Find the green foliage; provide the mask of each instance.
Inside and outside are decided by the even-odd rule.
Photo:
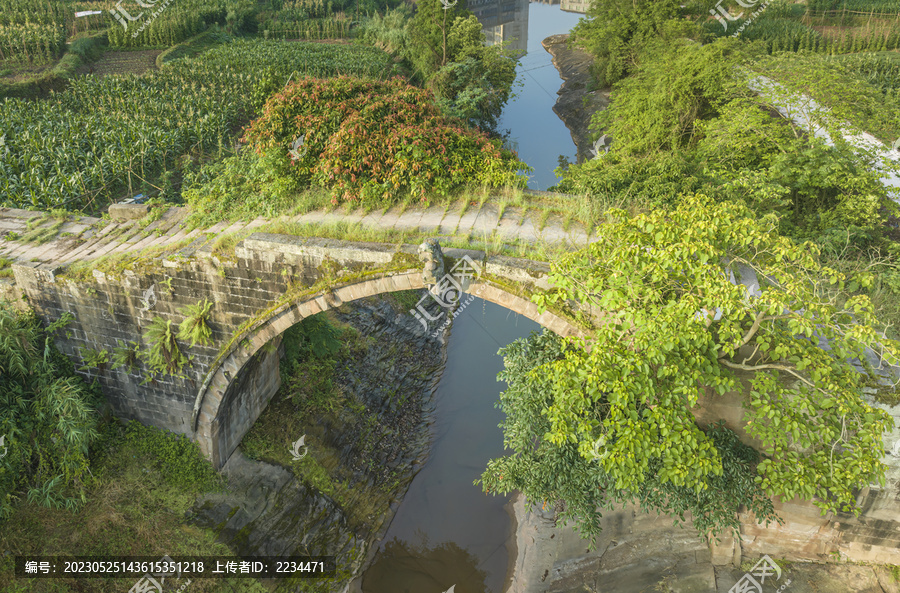
[[[188,360],[182,353],[176,341],[176,331],[171,320],[166,320],[160,317],[154,317],[143,335],[144,341],[150,346],[140,353],[152,373],[179,375],[181,370]]]
[[[450,35],[451,27],[457,18],[468,19],[473,14],[464,8],[462,3],[457,3],[447,10],[439,0],[419,0],[416,4],[415,16],[406,24],[410,43],[407,56],[424,81],[440,68],[448,64],[453,58]]]
[[[409,30],[407,24],[412,18],[412,8],[406,4],[401,5],[388,11],[384,15],[376,14],[362,22],[356,33],[357,39],[366,44],[378,47],[388,52],[405,55],[410,44]]]
[[[841,140],[836,130],[847,120],[863,123],[864,113],[880,114],[876,90],[860,80],[853,81],[835,65],[826,67],[818,56],[793,54],[774,58],[745,56],[732,39],[700,46],[693,44],[649,45],[633,76],[615,85],[613,102],[608,109],[594,116],[593,128],[607,130],[615,140],[608,154],[565,170],[559,190],[654,204],[675,204],[682,193],[701,192],[750,205],[758,214],[777,213],[782,217],[779,231],[804,240],[852,230],[852,242],[860,248],[879,244],[886,216],[896,209],[875,168],[875,154],[856,148]],[[804,92],[834,109],[809,122],[810,126],[825,126],[838,141],[832,148],[777,114],[776,106],[798,100],[790,92]],[[785,89],[755,96],[746,87],[745,77],[757,72],[785,82]]]
[[[334,382],[334,374],[342,344],[340,331],[331,323],[326,315],[322,313],[306,318],[286,331],[283,338],[284,355],[280,367],[283,383],[296,404],[305,410],[323,410],[331,408],[339,395],[339,391]]]
[[[858,130],[868,132],[885,142],[891,143],[900,136],[900,100],[897,93],[900,88],[900,75],[897,63],[886,57],[856,56],[839,59],[803,52],[761,58],[752,64],[752,70],[778,81],[786,91],[777,92],[776,97],[784,97],[785,93],[803,93],[822,105],[826,105],[832,113],[820,123],[836,125],[840,122],[849,122]]]
[[[56,237],[64,223],[68,220],[69,214],[66,210],[54,209],[38,217],[30,219],[26,224],[25,232],[18,239],[19,242],[41,245],[48,242]]]
[[[751,94],[744,81],[736,78],[734,71],[744,58],[737,40],[729,39],[701,46],[684,40],[666,44],[655,40],[648,44],[640,64],[631,76],[615,85],[610,108],[598,112],[593,116],[591,129],[607,131],[615,140],[613,147],[618,155],[645,154],[688,147],[695,141],[695,126],[698,120],[704,120],[716,115],[723,99]]]
[[[665,33],[665,41],[671,41],[678,37],[700,38],[699,28],[685,21],[674,27],[671,23],[679,13],[679,3],[675,0],[652,1],[648,0],[610,0],[602,2],[591,2],[587,13],[588,19],[581,19],[573,29],[570,41],[592,54],[595,60],[591,70],[600,86],[608,86],[622,79],[632,71],[637,62],[637,55],[644,43]]]
[[[97,368],[101,370],[110,362],[110,355],[108,351],[104,349],[99,351],[94,349],[86,348],[81,348],[81,354],[84,365],[78,369],[81,370],[87,370],[91,368]]]
[[[130,341],[126,343],[121,340],[117,340],[117,347],[113,349],[112,358],[112,370],[122,367],[126,368],[127,372],[131,372],[138,362],[140,354],[139,346],[136,342]]]
[[[205,300],[192,305],[186,306],[179,310],[179,314],[186,316],[179,326],[178,338],[184,341],[190,341],[191,348],[196,344],[206,345],[210,342],[211,330],[208,324],[209,314],[213,306],[212,302]]]
[[[331,188],[333,200],[367,200],[388,202],[399,197],[402,192],[423,198],[427,189],[443,194],[467,184],[522,187],[526,179],[516,172],[528,168],[510,152],[502,149],[500,140],[489,140],[486,135],[461,128],[441,116],[428,92],[411,86],[398,78],[383,82],[340,77],[327,80],[304,78],[295,81],[268,101],[264,115],[252,123],[244,137],[261,153],[273,150],[284,160],[295,159],[287,154],[294,140],[303,136],[299,157],[292,161],[294,174],[304,182]]]
[[[170,46],[201,33],[211,26],[223,26],[228,33],[254,32],[256,23],[254,2],[250,0],[181,0],[180,2],[167,5],[165,10],[151,17],[148,11],[132,10],[131,15],[139,19],[124,26],[117,21],[112,21],[107,32],[110,46],[117,47]]]
[[[88,453],[90,445],[97,437],[97,408],[102,400],[98,392],[90,389],[74,374],[71,362],[58,352],[53,343],[53,333],[74,319],[68,314],[44,329],[34,315],[16,312],[7,303],[0,303],[0,434],[6,435],[4,445],[9,450],[0,467],[0,518],[7,519],[22,491],[27,492],[27,500],[46,507],[74,509],[85,500],[85,491],[94,480],[89,471]]]
[[[796,244],[777,234],[774,216],[759,218],[743,205],[714,202],[702,195],[686,197],[677,208],[629,218],[622,210],[610,210],[611,222],[598,228],[599,240],[586,249],[552,263],[550,280],[555,290],[533,298],[542,312],[547,304],[574,299],[606,312],[604,321],[585,342],[571,338],[566,356],[539,368],[551,387],[552,403],[543,411],[551,426],[543,439],[559,447],[574,446],[581,458],[595,457],[616,490],[638,491],[654,467],[661,483],[692,490],[698,497],[710,487],[709,476],[723,476],[722,460],[713,441],[696,426],[691,411],[704,394],[750,389],[745,402],[748,434],[766,445],[754,480],[764,492],[788,500],[799,495],[824,509],[856,511],[854,490],[884,480],[882,435],[894,424],[888,414],[865,403],[861,389],[880,380],[863,353],[868,346],[881,353],[888,365],[900,363],[900,344],[877,333],[870,299],[854,292],[873,283],[869,272],[851,277],[821,264],[816,246]],[[761,292],[752,297],[745,286],[729,282],[728,275],[755,273]],[[863,360],[864,371],[856,372],[854,360]],[[825,339],[831,349],[819,347]]]
[[[450,27],[448,34],[448,50],[452,60],[435,72],[428,82],[430,89],[434,92],[438,105],[446,115],[466,120],[469,124],[488,130],[494,129],[504,106],[510,97],[512,86],[516,76],[516,62],[498,46],[485,46],[485,37],[479,22],[473,14],[467,18],[457,17]]]
[[[0,20],[0,59],[8,63],[23,62],[31,64],[46,64],[54,61],[62,54],[66,46],[66,30],[58,24],[40,24],[28,22],[23,22],[7,25]]]
[[[179,488],[192,492],[202,492],[214,490],[221,485],[220,479],[210,462],[204,458],[197,444],[184,435],[179,435],[166,430],[150,426],[145,426],[134,420],[127,423],[123,440],[124,444],[147,456],[167,482]]]
[[[592,538],[600,532],[601,509],[626,501],[640,504],[642,508],[676,516],[676,522],[685,520],[685,513],[691,512],[694,527],[702,534],[717,534],[727,529],[738,532],[740,526],[737,516],[744,506],[753,511],[760,522],[776,519],[772,504],[753,481],[758,454],[751,448],[741,443],[733,432],[717,424],[696,433],[710,439],[721,462],[722,473],[704,476],[705,490],[677,485],[666,479],[666,472],[673,469],[671,464],[658,459],[651,462],[644,471],[640,485],[627,490],[616,487],[616,474],[608,473],[597,461],[593,451],[587,456],[581,455],[575,441],[553,443],[547,438],[553,426],[546,412],[554,403],[553,380],[542,372],[550,365],[564,362],[571,347],[561,338],[546,330],[541,335],[534,331],[528,339],[521,339],[500,350],[505,368],[497,377],[509,384],[508,389],[501,394],[498,406],[506,415],[503,427],[505,447],[514,451],[510,455],[490,461],[481,479],[486,491],[505,494],[513,490],[521,490],[531,502],[551,503],[561,510],[560,516],[564,521],[575,520],[583,536]],[[601,414],[613,404],[611,399],[602,398],[594,406],[595,413]]]
[[[201,176],[197,177],[192,187],[183,194],[191,210],[188,220],[191,225],[210,226],[222,220],[237,219],[249,220],[259,217],[274,218],[290,210],[295,206],[297,193],[302,190],[302,183],[291,174],[290,165],[283,156],[273,151],[259,155],[249,150],[206,166]]]
[[[14,275],[12,265],[14,261],[6,257],[0,256],[0,278],[9,277],[13,277]]]

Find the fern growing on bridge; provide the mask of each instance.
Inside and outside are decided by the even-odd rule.
[[[144,335],[144,340],[149,344],[149,348],[140,354],[145,360],[151,372],[162,374],[178,375],[183,366],[189,361],[181,351],[176,340],[176,333],[172,322],[159,317],[154,317]]]
[[[185,316],[179,327],[178,338],[185,341],[189,341],[192,348],[197,342],[202,345],[206,345],[210,342],[211,330],[208,324],[209,312],[214,304],[206,300],[202,300],[193,305],[189,305],[179,309],[179,313]]]

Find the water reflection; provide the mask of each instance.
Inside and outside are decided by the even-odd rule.
[[[519,56],[517,74],[522,86],[516,89],[517,96],[508,102],[499,119],[498,132],[508,132],[507,147],[518,152],[520,159],[535,168],[527,186],[532,189],[545,190],[559,182],[553,171],[560,163],[561,156],[572,162],[576,162],[576,148],[570,132],[553,110],[562,81],[549,53],[540,44],[549,35],[568,33],[586,11],[589,0],[547,0],[543,2],[530,2],[526,0],[468,0],[467,6],[477,17],[482,25],[488,44],[494,45],[506,41]]]
[[[487,572],[478,569],[479,559],[453,542],[445,542],[432,547],[428,546],[427,535],[420,533],[418,546],[395,538],[383,545],[371,567],[366,571],[362,585],[363,591],[392,591],[398,593],[442,593],[454,586],[453,593],[482,593],[486,591]]]
[[[527,52],[529,0],[469,0],[466,7],[473,12],[481,24],[489,45],[496,45],[506,41],[510,42],[507,48],[515,52],[519,55],[523,55]]]

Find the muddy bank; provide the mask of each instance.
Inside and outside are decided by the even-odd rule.
[[[590,67],[593,59],[587,52],[567,45],[569,34],[560,34],[548,37],[542,41],[542,46],[551,54],[553,63],[564,82],[558,92],[559,97],[553,109],[570,131],[577,150],[577,163],[591,158],[592,139],[588,128],[594,113],[607,107],[609,103],[609,88],[593,91],[587,90],[591,82]]]

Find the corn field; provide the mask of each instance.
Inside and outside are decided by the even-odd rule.
[[[266,29],[262,32],[265,38],[280,39],[299,39],[312,40],[346,38],[350,37],[352,29],[349,19],[341,18],[330,18],[328,19],[312,19],[295,23],[280,23],[270,24],[271,29]]]
[[[828,58],[838,60],[845,72],[879,89],[888,98],[900,99],[900,63],[881,55],[861,54],[850,56],[843,56],[836,58]]]
[[[833,15],[840,15],[841,12],[846,11],[854,13],[867,15],[873,12],[878,15],[885,14],[896,17],[900,12],[900,0],[809,0],[808,5],[808,13],[817,15],[824,13],[829,13]]]
[[[254,41],[237,41],[212,49],[197,58],[176,60],[161,69],[139,77],[85,77],[74,80],[67,90],[39,103],[9,98],[0,103],[0,138],[5,138],[6,151],[0,151],[0,206],[80,209],[118,199],[135,184],[155,179],[161,172],[173,168],[180,155],[221,152],[223,146],[231,146],[240,127],[258,115],[268,97],[283,88],[288,79],[308,75],[327,77],[345,74],[380,78],[392,73],[389,55],[371,47]]]
[[[44,64],[49,63],[59,58],[65,50],[67,37],[65,27],[61,25],[24,23],[12,25],[0,25],[0,60],[7,62],[27,62],[33,64]]]
[[[224,26],[229,32],[237,33],[245,30],[251,23],[255,11],[253,0],[173,0],[170,4],[156,10],[146,9],[142,12],[135,11],[130,16],[139,18],[127,24],[127,28],[113,20],[108,32],[110,45],[114,47],[131,47],[173,45],[201,32],[214,23]],[[163,2],[155,3],[161,6]]]
[[[76,4],[57,0],[0,0],[0,60],[7,63],[19,63],[42,64],[52,62],[61,56],[65,49],[67,36],[75,21]],[[97,9],[96,6],[112,3],[106,1],[101,3],[81,3],[90,6],[84,10]],[[96,20],[97,16],[88,18]]]
[[[853,29],[847,28],[840,32],[824,35],[815,29],[795,19],[779,14],[776,10],[768,9],[751,22],[740,33],[741,38],[753,41],[758,40],[763,41],[769,54],[785,51],[799,51],[803,50],[833,55],[866,52],[886,51],[900,49],[900,27],[865,29],[857,28]],[[717,37],[731,35],[743,25],[746,19],[738,19],[725,30],[716,22],[711,20],[704,26]]]

